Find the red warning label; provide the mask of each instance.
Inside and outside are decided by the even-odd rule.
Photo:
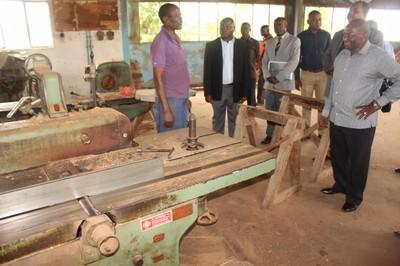
[[[140,221],[141,231],[146,231],[170,222],[172,221],[172,212],[170,209],[169,211],[157,214],[151,217],[146,218]]]

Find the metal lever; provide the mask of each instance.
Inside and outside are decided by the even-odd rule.
[[[27,100],[32,100],[35,98],[31,96],[25,96],[27,97],[22,97],[18,102],[11,110],[7,115],[6,117],[9,119],[13,117],[16,112],[18,111],[21,106],[23,106]]]

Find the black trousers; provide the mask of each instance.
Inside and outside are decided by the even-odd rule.
[[[359,204],[363,201],[363,193],[366,186],[370,159],[371,149],[375,132],[375,127],[364,129],[355,129],[337,126],[332,123],[330,125],[330,137],[331,159],[335,183],[333,187],[337,190],[346,194],[346,202],[350,203]]]
[[[256,101],[256,97],[255,93],[256,87],[256,80],[255,78],[251,78],[249,82],[248,94],[247,103],[248,105],[252,106],[256,106],[257,102]]]

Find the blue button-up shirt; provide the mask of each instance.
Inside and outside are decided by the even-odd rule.
[[[373,113],[366,119],[358,119],[356,114],[359,110],[358,106],[366,105],[376,100],[381,107],[400,98],[400,64],[398,64],[382,49],[374,45],[367,41],[360,51],[352,55],[350,51],[346,49],[342,50],[336,58],[334,64],[334,70],[330,93],[326,100],[322,115],[329,118],[331,122],[338,126],[359,129],[374,127],[377,125],[378,112]],[[395,83],[380,96],[379,91],[384,78],[392,80]]]

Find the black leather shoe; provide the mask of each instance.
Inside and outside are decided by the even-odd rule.
[[[342,193],[341,192],[332,187],[328,187],[330,188],[324,188],[320,190],[321,193],[327,195],[333,195],[338,193]]]
[[[398,167],[394,169],[394,172],[399,173],[400,173],[400,167]]]
[[[261,141],[261,145],[262,144],[266,145],[270,143],[272,139],[270,136],[266,136],[264,140]]]
[[[358,207],[359,205],[352,203],[348,203],[346,202],[342,207],[341,211],[342,210],[344,212],[351,212],[355,211]]]

